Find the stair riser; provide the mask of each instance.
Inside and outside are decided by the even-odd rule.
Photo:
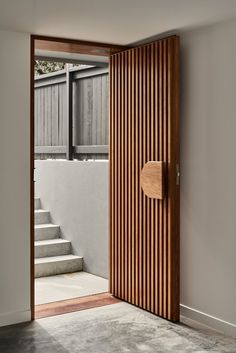
[[[69,242],[65,242],[67,243],[51,244],[39,245],[35,246],[35,257],[38,258],[54,256],[67,255],[71,253],[71,243]]]
[[[35,198],[34,202],[34,206],[35,210],[37,210],[41,208],[41,203],[39,198]]]
[[[59,226],[57,227],[51,227],[45,228],[35,229],[35,241],[46,240],[54,239],[59,237],[60,235],[60,228]]]
[[[70,273],[75,272],[82,271],[83,264],[83,260],[79,258],[80,259],[67,260],[48,263],[44,263],[38,264],[35,265],[35,276],[36,278],[54,275],[66,273]]]
[[[35,212],[35,224],[45,224],[50,223],[50,213],[48,212],[43,212],[41,213]]]

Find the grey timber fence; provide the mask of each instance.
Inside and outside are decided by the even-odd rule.
[[[76,159],[108,159],[108,68],[101,68],[93,67],[84,69],[70,68],[53,73],[39,76],[35,78],[35,159],[46,159],[50,158],[57,159],[65,158],[69,160]]]

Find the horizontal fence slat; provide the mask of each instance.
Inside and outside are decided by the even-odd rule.
[[[61,154],[66,153],[66,146],[35,146],[34,152],[36,153],[34,154]]]
[[[66,81],[66,75],[65,74],[55,77],[49,77],[44,79],[40,81],[35,81],[35,89],[37,89],[43,87],[55,85],[56,85],[67,82]]]
[[[108,145],[79,145],[81,146],[75,145],[77,146],[73,146],[74,153],[81,154],[108,154]],[[35,154],[61,154],[66,153],[66,146],[35,146]]]
[[[108,145],[82,145],[78,146],[74,146],[74,153],[83,154],[108,154]]]
[[[73,79],[76,80],[89,77],[101,75],[108,74],[108,68],[91,68],[86,70],[79,70],[75,72],[73,72]]]

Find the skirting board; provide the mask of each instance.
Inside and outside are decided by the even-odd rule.
[[[197,322],[204,325],[208,326],[208,327],[225,334],[234,337],[236,337],[236,325],[212,316],[197,310],[181,304],[180,307],[180,311],[181,315],[187,318]]]
[[[5,326],[6,326],[23,322],[26,322],[31,321],[31,311],[29,310],[25,311],[15,312],[10,312],[2,314],[0,314],[0,327]]]

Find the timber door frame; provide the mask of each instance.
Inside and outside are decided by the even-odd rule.
[[[31,320],[35,320],[35,283],[34,258],[35,254],[34,249],[34,200],[35,195],[34,190],[34,134],[35,130],[34,121],[34,71],[35,49],[40,49],[63,52],[93,55],[100,56],[107,56],[108,58],[113,54],[127,49],[129,47],[125,46],[111,44],[94,42],[64,38],[54,37],[35,35],[31,35],[30,46],[30,298],[31,316]]]
[[[55,51],[62,51],[76,53],[98,55],[110,57],[120,52],[124,52],[132,48],[125,46],[121,46],[110,44],[99,43],[53,37],[33,35],[31,35],[30,60],[30,181],[30,237],[30,267],[31,309],[31,319],[34,320],[35,316],[35,303],[34,272],[34,68],[35,48],[41,44],[41,49],[49,50],[50,47]],[[177,227],[175,230],[177,238],[176,246],[174,246],[177,256],[177,261],[171,264],[172,268],[171,271],[173,271],[173,266],[176,266],[176,273],[178,279],[179,275],[179,190],[175,195],[177,201],[176,214],[176,220],[175,224]],[[178,86],[179,80],[179,69],[175,70],[176,82],[174,83],[176,91],[176,97],[172,103],[172,107],[175,111],[176,117],[176,128],[178,131],[179,117],[179,90]],[[178,171],[171,170],[169,188],[173,187]],[[176,281],[176,295],[174,299],[175,305],[179,300],[179,281]],[[176,162],[179,163],[179,136],[177,136]],[[109,163],[111,168],[112,154],[111,142],[109,137],[109,152],[110,150]],[[178,321],[179,315],[178,309],[173,317],[166,317],[175,321]],[[112,264],[110,255],[110,266],[109,270],[110,274],[110,289],[111,287],[111,272]],[[179,63],[178,53],[176,53],[177,67]],[[109,244],[111,244],[111,232],[110,230],[109,239]],[[110,213],[109,215],[109,221],[110,225],[108,229],[111,229]],[[109,199],[111,196],[111,185],[108,192],[110,192]],[[109,179],[111,184],[111,170],[110,168],[110,175]],[[138,46],[140,48],[151,43]],[[111,118],[109,118],[109,125],[111,122]],[[172,223],[170,227],[174,227]],[[176,166],[172,167],[170,168],[176,168]],[[147,307],[143,309],[148,309]]]

